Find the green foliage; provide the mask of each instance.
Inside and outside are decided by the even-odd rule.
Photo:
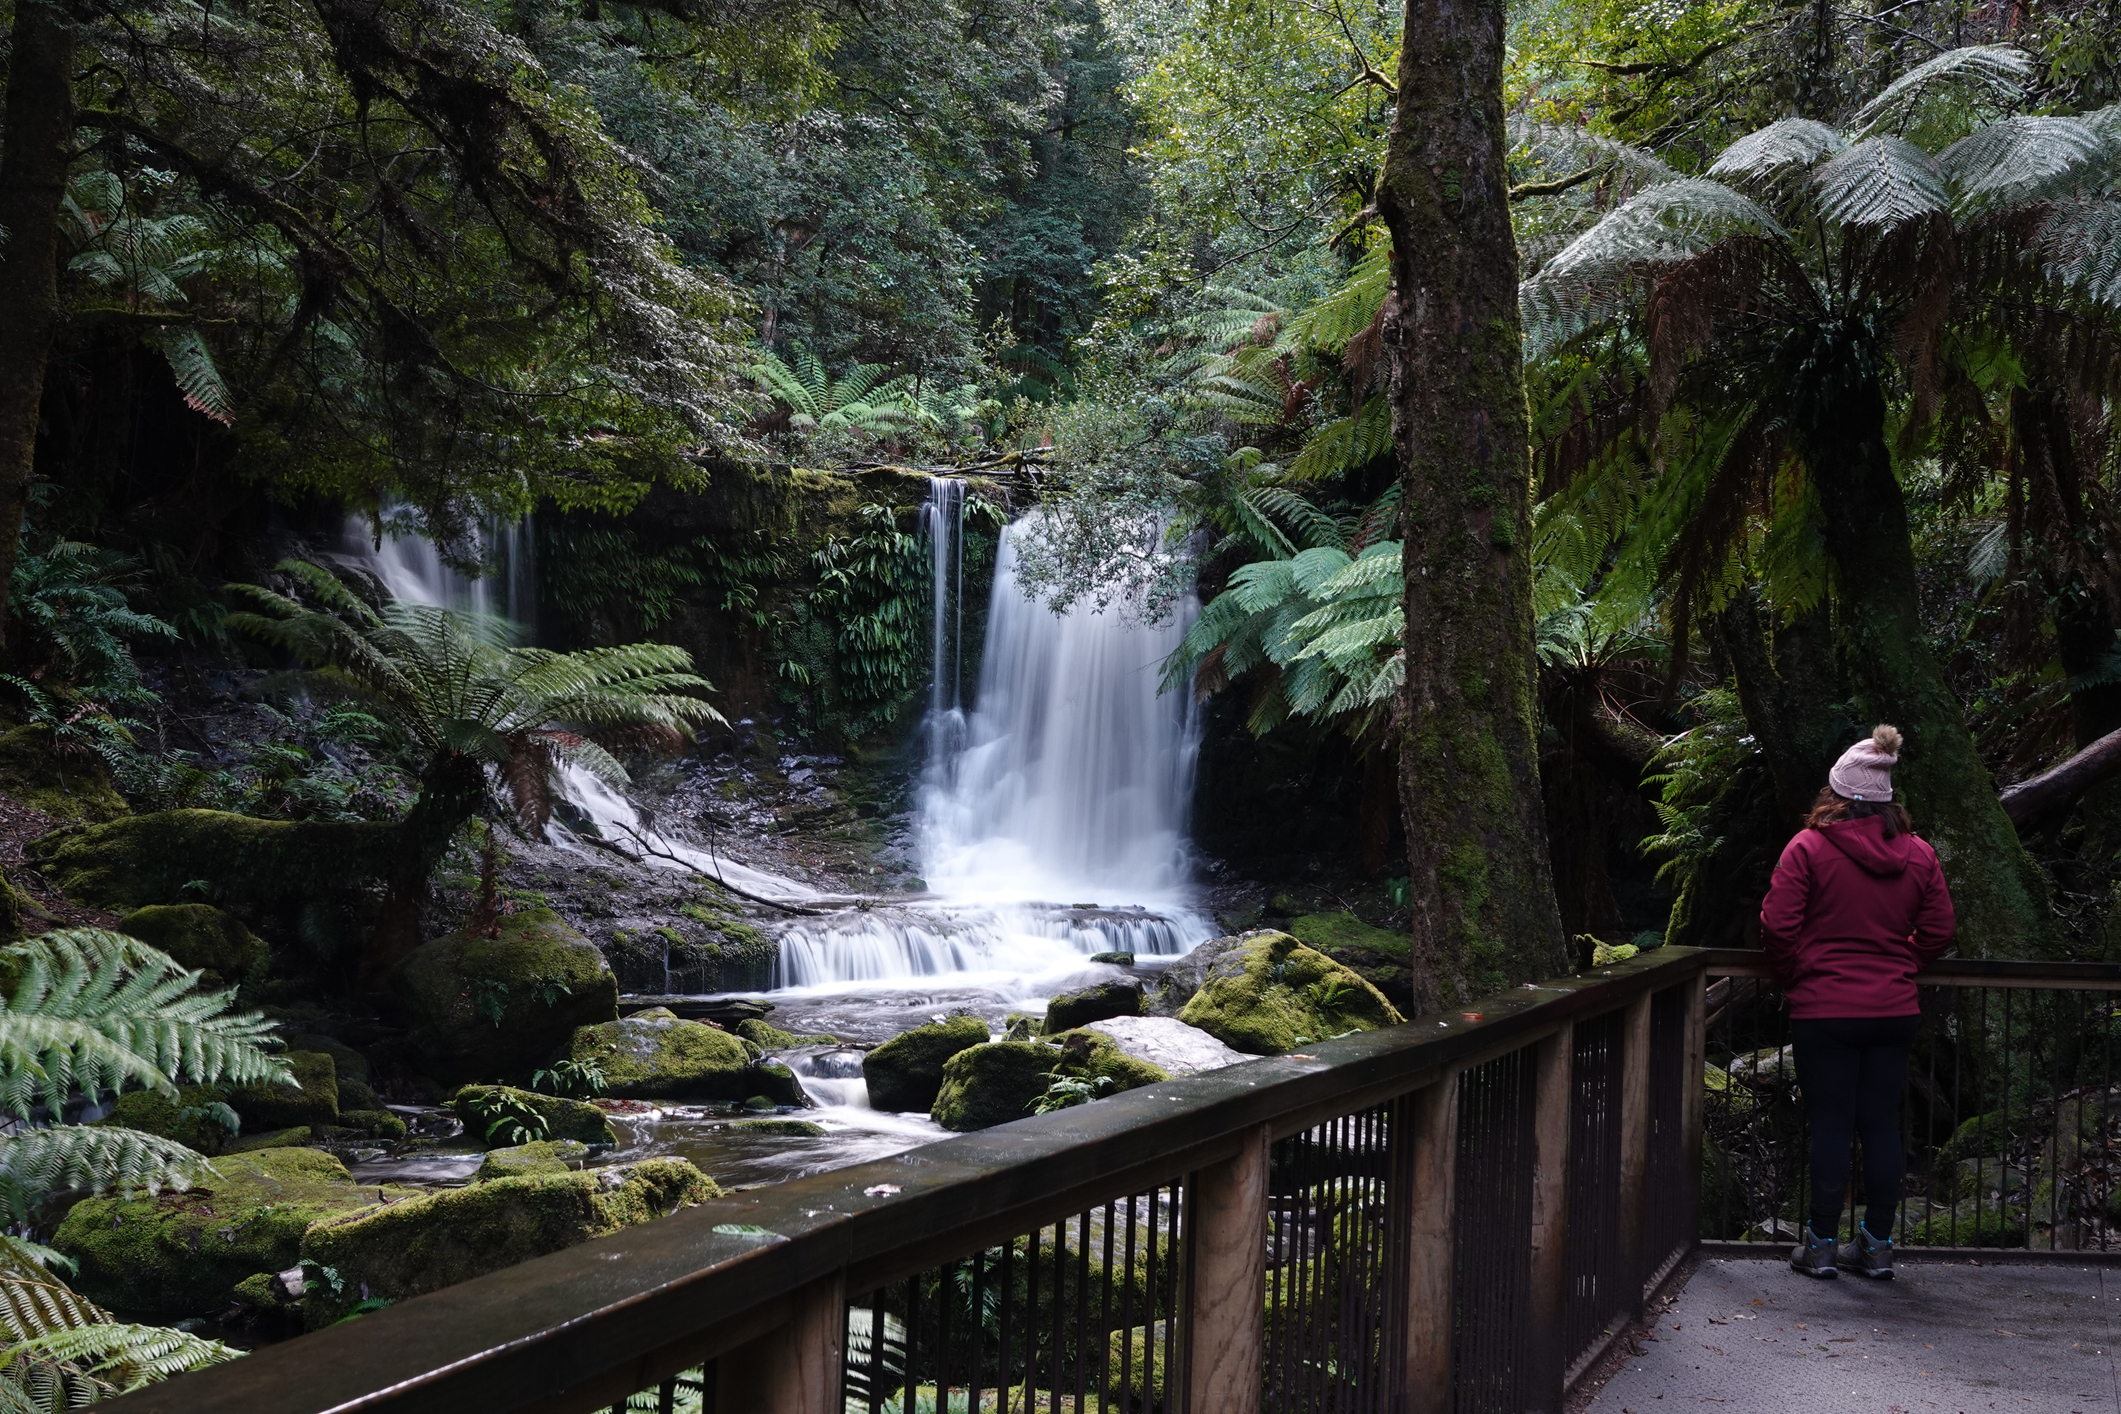
[[[893,722],[917,693],[926,671],[931,568],[927,548],[919,537],[897,529],[897,511],[886,505],[866,504],[858,508],[856,533],[828,538],[811,556],[816,582],[799,606],[796,619],[777,639],[789,696],[811,687],[822,713],[814,725],[827,725],[849,739],[860,738]]]
[[[1093,1078],[1056,1077],[1041,1096],[1036,1098],[1028,1108],[1034,1115],[1042,1115],[1091,1102],[1114,1088],[1115,1082],[1112,1077],[1100,1075]]]
[[[146,699],[128,640],[176,638],[170,624],[130,607],[130,588],[142,571],[138,560],[121,552],[66,540],[54,541],[40,551],[32,549],[27,527],[11,579],[9,609],[11,646],[19,664],[41,664],[40,672],[84,697],[123,702]]]
[[[593,1099],[607,1089],[607,1081],[602,1067],[592,1060],[570,1060],[557,1061],[551,1068],[538,1070],[532,1075],[531,1088],[567,1098]]]
[[[513,1147],[542,1140],[547,1137],[548,1128],[546,1116],[530,1103],[502,1088],[476,1096],[468,1102],[484,1140],[491,1147]]]

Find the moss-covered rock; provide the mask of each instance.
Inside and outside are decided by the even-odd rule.
[[[725,1128],[735,1133],[787,1137],[825,1137],[828,1132],[823,1126],[812,1121],[780,1118],[730,1121]]]
[[[837,1037],[819,1034],[797,1034],[781,1031],[760,1018],[745,1018],[735,1023],[731,1029],[735,1035],[757,1046],[763,1051],[779,1050],[809,1045],[836,1044]]]
[[[1072,1030],[1092,1022],[1122,1016],[1140,1016],[1143,1006],[1143,990],[1140,984],[1132,981],[1105,981],[1085,988],[1056,995],[1049,1002],[1042,1030],[1049,1036]]]
[[[1370,1030],[1405,1020],[1380,991],[1352,971],[1283,932],[1263,930],[1241,936],[1237,946],[1222,952],[1208,969],[1199,990],[1180,1013],[1179,1020],[1208,1032],[1234,1049],[1254,1054],[1279,1054],[1352,1030]]]
[[[262,977],[269,959],[267,945],[234,916],[207,904],[168,904],[137,909],[119,921],[118,930],[166,953],[182,966],[202,973],[204,985],[213,988],[227,987]]]
[[[377,1109],[341,1110],[336,1123],[339,1128],[357,1132],[368,1137],[384,1140],[396,1140],[405,1138],[409,1129],[403,1119],[385,1110]]]
[[[862,1068],[872,1108],[882,1111],[923,1111],[933,1108],[942,1084],[946,1062],[967,1049],[989,1042],[988,1025],[977,1016],[962,1015],[914,1027],[867,1053]]]
[[[753,1060],[744,1074],[744,1085],[752,1097],[766,1097],[779,1107],[814,1108],[814,1103],[791,1068],[780,1062],[769,1059]]]
[[[0,733],[0,789],[24,805],[64,821],[92,823],[110,821],[130,814],[129,807],[114,786],[105,763],[92,752],[59,752],[52,727],[33,723]]]
[[[930,1115],[941,1127],[960,1132],[976,1130],[1027,1117],[1036,1101],[1045,1094],[1064,1055],[1058,1048],[1046,1044],[1002,1041],[977,1045],[954,1054],[944,1064],[941,1086]]]
[[[1936,1162],[1940,1168],[1961,1160],[2002,1154],[2010,1143],[2011,1134],[2003,1112],[1999,1110],[1971,1117],[1960,1124],[1939,1151]]]
[[[374,1111],[382,1109],[383,1105],[373,1088],[364,1081],[340,1071],[336,1077],[341,1114],[356,1111]]]
[[[212,1106],[224,1102],[225,1092],[218,1086],[186,1086],[174,1098],[152,1091],[131,1091],[119,1096],[109,1114],[97,1124],[136,1130],[172,1139],[208,1156],[222,1152],[232,1140],[226,1124],[216,1118]]]
[[[221,1151],[226,1154],[247,1153],[276,1148],[302,1148],[310,1145],[314,1134],[311,1126],[295,1126],[231,1139],[224,1144]]]
[[[2022,1208],[2004,1208],[1990,1202],[1963,1202],[1954,1209],[1935,1212],[1909,1223],[1894,1235],[1898,1246],[2015,1247],[2026,1244],[2027,1232],[2026,1211]]]
[[[288,1052],[281,1056],[293,1072],[296,1084],[273,1083],[230,1089],[227,1102],[242,1117],[245,1127],[252,1130],[335,1123],[339,1112],[336,1064],[331,1056],[318,1052]]]
[[[1203,985],[1209,971],[1226,953],[1238,949],[1251,934],[1235,934],[1205,940],[1177,960],[1166,965],[1145,997],[1144,1013],[1152,1016],[1177,1018]]]
[[[305,902],[346,892],[385,875],[402,838],[397,825],[365,822],[279,821],[208,810],[176,810],[132,817],[50,835],[31,842],[26,852],[45,878],[77,900],[117,910],[186,901],[188,885],[203,884],[221,902]]]
[[[375,1204],[379,1188],[354,1185],[339,1160],[308,1148],[271,1148],[217,1158],[217,1174],[188,1192],[106,1194],[78,1202],[60,1225],[52,1245],[80,1264],[73,1286],[99,1304],[131,1312],[167,1316],[205,1313],[228,1303],[233,1286],[254,1272],[283,1270],[298,1261],[303,1235],[312,1222]],[[384,1188],[384,1195],[409,1196],[408,1190]]]
[[[440,1191],[314,1223],[302,1239],[300,1257],[337,1270],[344,1290],[336,1300],[325,1293],[305,1302],[311,1326],[331,1323],[365,1291],[371,1296],[397,1300],[423,1294],[577,1244],[720,1195],[715,1184],[686,1160],[655,1158],[638,1164],[586,1172],[505,1177],[455,1190]]]
[[[354,1048],[334,1038],[314,1033],[291,1033],[284,1036],[287,1047],[291,1050],[323,1052],[332,1056],[342,1081],[349,1076],[366,1082],[372,1080],[372,1067],[366,1056]]]
[[[483,1140],[484,1124],[480,1114],[482,1101],[494,1095],[509,1096],[526,1104],[544,1118],[547,1140],[570,1140],[591,1145],[616,1145],[619,1137],[606,1114],[593,1104],[509,1087],[485,1086],[468,1086],[459,1090],[452,1099],[452,1106],[467,1135],[476,1140]]]
[[[753,1059],[740,1038],[707,1024],[679,1018],[667,1008],[658,1007],[620,1019],[575,1030],[568,1047],[569,1059],[598,1064],[606,1077],[608,1093],[617,1098],[663,1098],[683,1096],[730,1100],[743,1099],[758,1087],[746,1076]]]
[[[390,985],[404,1006],[411,1044],[436,1076],[444,1080],[494,1080],[523,1074],[567,1042],[578,1028],[612,1020],[617,1014],[617,984],[600,950],[548,910],[530,909],[503,918],[499,937],[490,939],[454,934],[417,948],[392,974]]]
[[[539,1140],[528,1144],[488,1151],[475,1175],[480,1181],[544,1173],[564,1173],[579,1169],[592,1152],[588,1145],[572,1140]]]
[[[1147,1060],[1128,1053],[1109,1035],[1093,1030],[1075,1030],[1050,1039],[1061,1047],[1061,1059],[1055,1070],[1055,1074],[1093,1081],[1102,1079],[1111,1081],[1110,1094],[1172,1079],[1171,1072]]]
[[[1412,1005],[1412,981],[1409,969],[1410,935],[1368,925],[1349,912],[1300,916],[1289,923],[1286,931],[1308,947],[1321,952],[1366,979],[1399,1008]]]

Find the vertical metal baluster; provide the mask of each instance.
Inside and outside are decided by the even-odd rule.
[[[658,1390],[657,1414],[674,1414],[676,1394],[678,1381],[675,1377],[663,1381]]]
[[[997,1341],[997,1402],[1002,1414],[1008,1414],[1010,1399],[1011,1318],[1015,1304],[1012,1269],[1016,1239],[1012,1238],[1003,1244],[999,1278],[999,1327]]]
[[[1065,1327],[1067,1312],[1067,1285],[1066,1278],[1068,1267],[1066,1242],[1067,1222],[1065,1216],[1056,1226],[1053,1303],[1054,1307],[1052,1365],[1048,1378],[1049,1394],[1048,1404],[1049,1414],[1060,1414],[1060,1392],[1063,1384],[1066,1354]]]
[[[1073,1349],[1076,1367],[1075,1396],[1075,1414],[1082,1414],[1089,1387],[1089,1305],[1091,1229],[1091,1213],[1087,1211],[1077,1217],[1078,1247],[1076,1334]]]
[[[869,1338],[867,1376],[869,1414],[879,1414],[884,1406],[883,1391],[885,1384],[884,1347],[884,1290],[878,1289],[870,1295],[871,1328]]]
[[[1121,1353],[1120,1392],[1123,1404],[1131,1400],[1130,1391],[1134,1388],[1133,1345],[1131,1337],[1134,1327],[1133,1310],[1136,1281],[1137,1227],[1137,1196],[1129,1193],[1126,1197],[1126,1227],[1124,1241],[1124,1284],[1121,1289],[1121,1312],[1119,1328],[1123,1334]]]
[[[971,1291],[969,1324],[968,1414],[978,1414],[984,1382],[984,1312],[986,1281],[987,1253],[983,1251],[972,1256]]]
[[[952,1339],[952,1316],[956,1292],[957,1261],[944,1263],[938,1270],[936,1314],[935,1358],[936,1414],[951,1414],[950,1377],[954,1370]]]
[[[917,1403],[919,1334],[919,1274],[906,1278],[905,1355],[904,1369],[905,1383],[905,1395],[902,1408],[908,1414],[914,1410]]]
[[[1189,1181],[1182,1179],[1169,1185],[1167,1205],[1169,1216],[1165,1279],[1171,1315],[1166,1324],[1164,1377],[1167,1391],[1176,1391],[1167,1396],[1167,1408],[1188,1409],[1190,1393],[1183,1356],[1183,1340],[1189,1336],[1187,1320],[1183,1313],[1186,1296],[1181,1278],[1190,1191]]]

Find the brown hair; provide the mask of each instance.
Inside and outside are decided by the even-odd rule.
[[[1822,788],[1804,822],[1804,828],[1816,829],[1845,820],[1877,816],[1883,819],[1884,838],[1891,839],[1902,833],[1912,833],[1912,824],[1906,808],[1897,801],[1880,802],[1851,800],[1836,794],[1830,786]]]

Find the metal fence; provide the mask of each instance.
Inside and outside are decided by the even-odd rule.
[[[2121,1132],[2121,1087],[2114,1062],[2121,1033],[2121,965],[1949,959],[1918,977],[1923,1023],[1917,1035],[1901,1110],[1908,1173],[1895,1223],[1896,1246],[2007,1251],[2121,1252],[2121,1168],[2114,1145]],[[1758,953],[1717,949],[1708,955],[1702,1237],[1712,1240],[1782,1245],[1797,1238],[1809,1205],[1808,1137],[1789,1039],[1788,1010]],[[1852,1231],[1857,1193],[1849,1193],[1843,1229]]]
[[[299,1411],[658,1411],[662,1414],[1179,1414],[1428,1414],[1559,1409],[1566,1388],[1615,1341],[1695,1240],[1706,953],[1674,948],[1444,1013],[933,1144],[885,1160],[744,1192],[125,1397],[115,1410],[295,1414]]]

